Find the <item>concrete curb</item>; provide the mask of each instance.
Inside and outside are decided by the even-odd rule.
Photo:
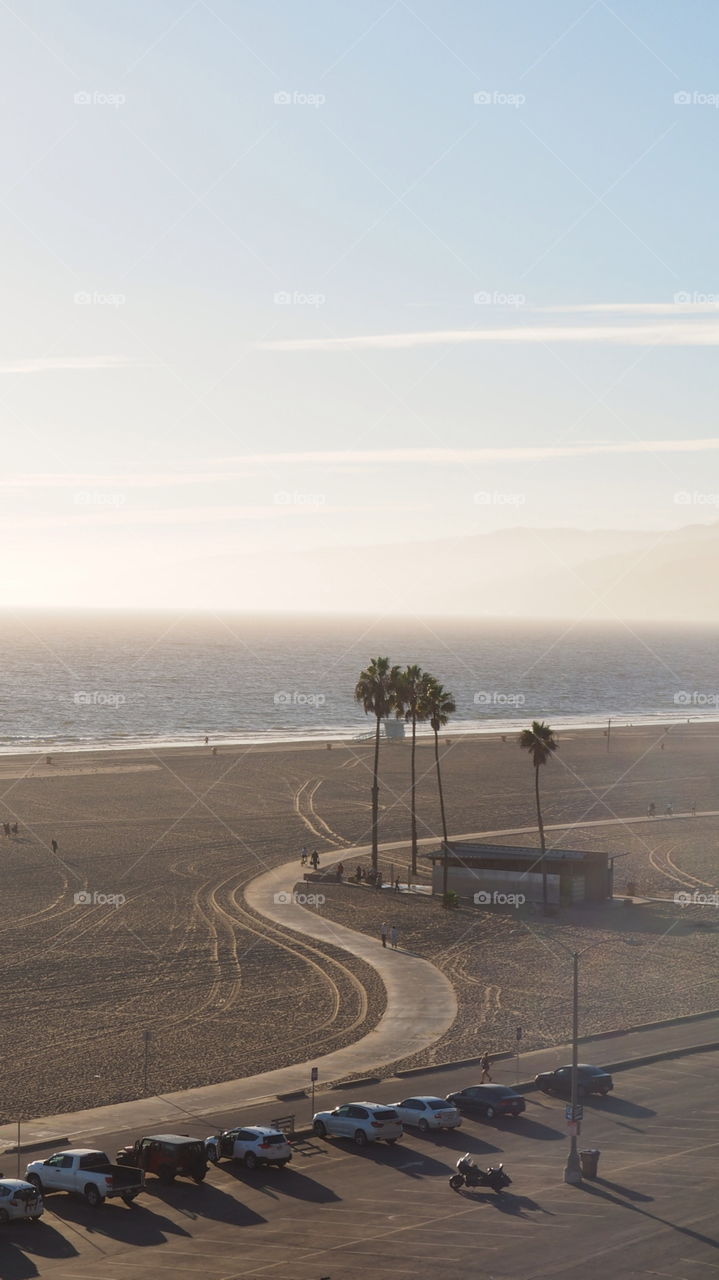
[[[18,1146],[17,1144],[3,1148],[0,1158],[10,1155],[49,1149],[56,1150],[69,1147],[71,1143],[71,1139],[65,1135],[60,1137],[48,1138],[42,1140],[23,1142]]]

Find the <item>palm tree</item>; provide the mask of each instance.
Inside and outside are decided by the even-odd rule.
[[[545,856],[546,852],[546,845],[540,801],[539,780],[539,769],[551,760],[552,754],[559,748],[552,728],[543,722],[533,721],[531,728],[523,730],[519,739],[519,747],[529,753],[535,770],[535,790],[538,825],[541,849],[542,887],[543,910],[546,912],[548,904],[548,888]]]
[[[448,867],[448,838],[441,775],[438,742],[438,733],[440,728],[447,724],[449,718],[456,710],[456,705],[452,695],[433,676],[425,675],[423,695],[421,703],[425,719],[429,720],[434,733],[435,753],[435,760],[443,837],[443,902],[447,901]]]
[[[411,754],[411,786],[410,790],[411,826],[411,868],[413,877],[417,875],[417,826],[416,803],[416,729],[417,723],[426,719],[423,702],[425,692],[426,676],[420,667],[414,664],[401,671],[397,691],[396,715],[412,725]]]
[[[387,657],[378,657],[371,660],[366,670],[361,672],[354,692],[355,700],[361,703],[366,714],[373,714],[376,718],[376,724],[373,781],[371,794],[372,800],[372,867],[377,871],[378,864],[379,754],[381,723],[395,709],[399,679],[399,667],[391,667]]]

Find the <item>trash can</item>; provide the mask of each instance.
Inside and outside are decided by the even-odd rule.
[[[581,1171],[583,1176],[589,1179],[596,1178],[598,1173],[598,1166],[600,1150],[596,1149],[588,1149],[580,1151],[580,1157]]]

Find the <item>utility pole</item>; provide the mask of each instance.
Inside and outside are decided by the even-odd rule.
[[[611,716],[608,720],[607,737],[607,753],[609,750],[610,743],[611,727]]]
[[[571,1101],[570,1134],[570,1148],[564,1174],[564,1179],[566,1183],[577,1185],[581,1184],[582,1177],[577,1145],[578,1116],[577,1112],[578,1076],[578,997],[579,953],[575,951],[573,955],[573,1007],[572,1040]]]
[[[148,1068],[149,1046],[152,1034],[149,1030],[145,1030],[142,1034],[144,1043],[143,1083],[143,1096],[147,1096],[148,1090]]]

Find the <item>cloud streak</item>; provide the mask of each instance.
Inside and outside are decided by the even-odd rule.
[[[100,370],[125,367],[138,363],[121,356],[107,355],[87,356],[34,357],[11,361],[0,362],[0,374],[29,373],[39,373],[69,370]]]
[[[357,466],[395,464],[445,465],[450,466],[471,465],[475,463],[535,460],[624,454],[687,453],[713,452],[719,449],[719,438],[698,438],[694,439],[589,442],[573,445],[506,446],[473,448],[404,448],[377,450],[324,450],[270,454],[248,454],[219,460],[231,465],[276,465]]]

